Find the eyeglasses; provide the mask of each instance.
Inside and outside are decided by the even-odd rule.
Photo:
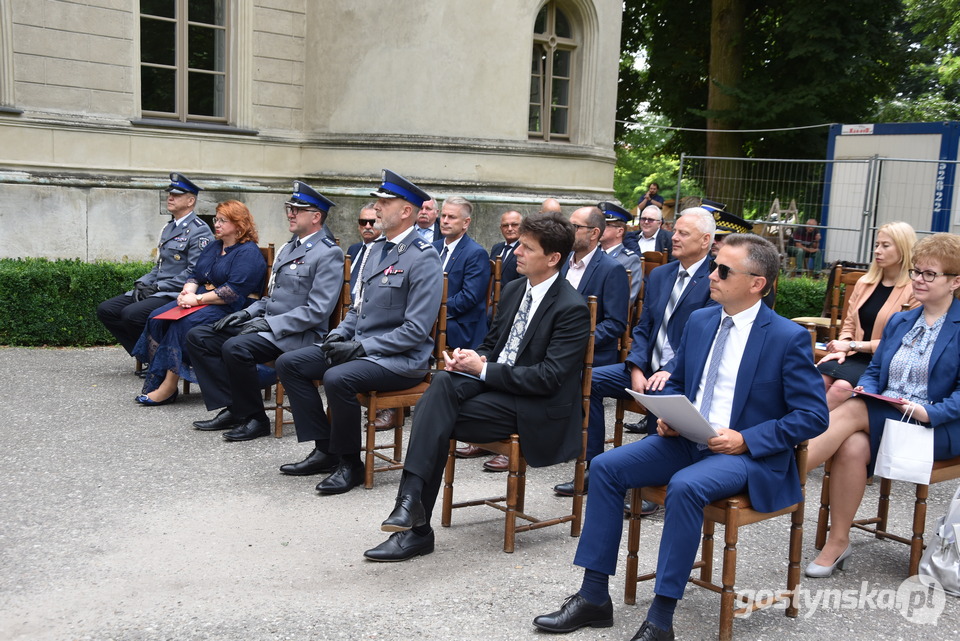
[[[710,270],[712,273],[716,269],[720,280],[726,280],[730,274],[740,274],[749,275],[757,277],[762,277],[762,275],[751,272],[745,272],[734,270],[726,265],[718,263],[715,261],[711,261],[710,266]]]
[[[358,219],[358,225],[363,227],[370,226],[374,226],[376,222],[376,219]]]
[[[229,219],[218,217],[214,219],[214,224],[222,224],[228,222],[230,222]]]
[[[320,212],[319,210],[314,208],[302,208],[296,207],[289,205],[285,205],[285,211],[287,215],[293,214],[294,215],[305,212],[312,214]]]
[[[650,217],[640,217],[639,221],[644,222],[661,222],[661,220]]]
[[[581,229],[596,229],[596,227],[595,226],[583,225],[575,224],[571,223],[574,228],[579,231]]]
[[[933,282],[937,277],[941,276],[956,277],[958,274],[940,272],[935,272],[931,270],[925,270],[921,271],[913,268],[908,270],[908,274],[911,280],[915,280],[918,276],[922,276],[923,281],[929,283]]]

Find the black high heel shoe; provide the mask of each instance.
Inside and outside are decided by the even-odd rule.
[[[174,403],[177,399],[179,390],[175,390],[173,394],[167,398],[161,401],[155,401],[151,399],[145,394],[138,395],[135,400],[138,403],[144,406],[160,406]]]

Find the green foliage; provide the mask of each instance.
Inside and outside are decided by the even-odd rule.
[[[731,125],[751,129],[791,127],[825,123],[862,121],[878,100],[892,99],[896,82],[912,56],[896,28],[903,10],[903,0],[849,0],[845,2],[786,0],[743,0],[745,7],[742,43],[743,73],[739,86],[722,88],[739,99],[739,108],[722,119]],[[644,83],[640,87],[626,83],[620,90],[631,87],[641,91],[652,112],[665,116],[672,125],[690,128],[704,128],[709,79],[711,4],[708,0],[626,0],[623,31],[633,31],[621,41],[646,52],[648,68]],[[754,157],[823,158],[826,141],[826,128],[743,134],[743,152]],[[705,133],[685,131],[672,138],[668,149],[698,155],[705,153]]]
[[[787,318],[792,318],[804,316],[820,316],[823,310],[827,283],[827,279],[815,279],[805,276],[790,278],[781,273],[778,283],[777,294],[775,306],[777,313]]]
[[[90,264],[77,260],[63,260],[51,261],[39,258],[0,259],[0,344],[26,346],[79,346],[114,343],[113,338],[96,317],[96,307],[100,302],[129,290],[136,279],[150,270],[151,264],[142,262],[120,263],[99,262]]]
[[[632,208],[644,194],[650,182],[657,182],[660,186],[660,195],[665,199],[675,198],[676,194],[676,178],[679,168],[679,156],[661,153],[671,135],[668,130],[657,127],[647,127],[641,126],[628,129],[616,145],[617,162],[614,177],[614,189],[617,199],[628,209]],[[650,116],[645,122],[649,124],[664,124],[664,118]]]

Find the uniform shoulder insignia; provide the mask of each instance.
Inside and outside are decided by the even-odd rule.
[[[422,251],[428,248],[428,247],[432,247],[432,244],[428,242],[421,238],[418,238],[413,241],[413,246]]]
[[[624,247],[622,250],[622,254],[624,255],[631,256],[636,255],[635,251],[629,248]]]
[[[198,241],[198,247],[202,250],[206,248],[209,243],[210,239],[207,237],[201,237]]]
[[[328,237],[322,237],[322,242],[329,247],[335,247],[337,246],[336,242],[331,239]]]
[[[197,218],[194,218],[190,223],[199,228],[206,227],[206,223],[205,223],[201,220]]]

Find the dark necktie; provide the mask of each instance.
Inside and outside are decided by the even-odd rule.
[[[351,280],[355,289],[357,280],[367,249],[366,243],[361,247],[357,255],[354,260],[353,266],[351,272]]]
[[[382,249],[381,254],[380,260],[383,261],[387,256],[389,252],[392,248],[396,246],[396,243],[385,241]]]
[[[504,247],[501,252],[501,258],[505,261],[508,256],[513,252],[516,243],[507,243]]]
[[[519,347],[525,333],[528,324],[530,311],[532,304],[532,291],[528,291],[516,315],[506,342],[497,362],[512,366],[514,364],[518,355]]]
[[[446,264],[447,257],[449,252],[448,246],[445,243],[440,256],[441,264],[441,268],[444,269]]]
[[[298,237],[298,239],[296,239],[293,246],[294,250],[300,247],[301,245],[301,241]]]

